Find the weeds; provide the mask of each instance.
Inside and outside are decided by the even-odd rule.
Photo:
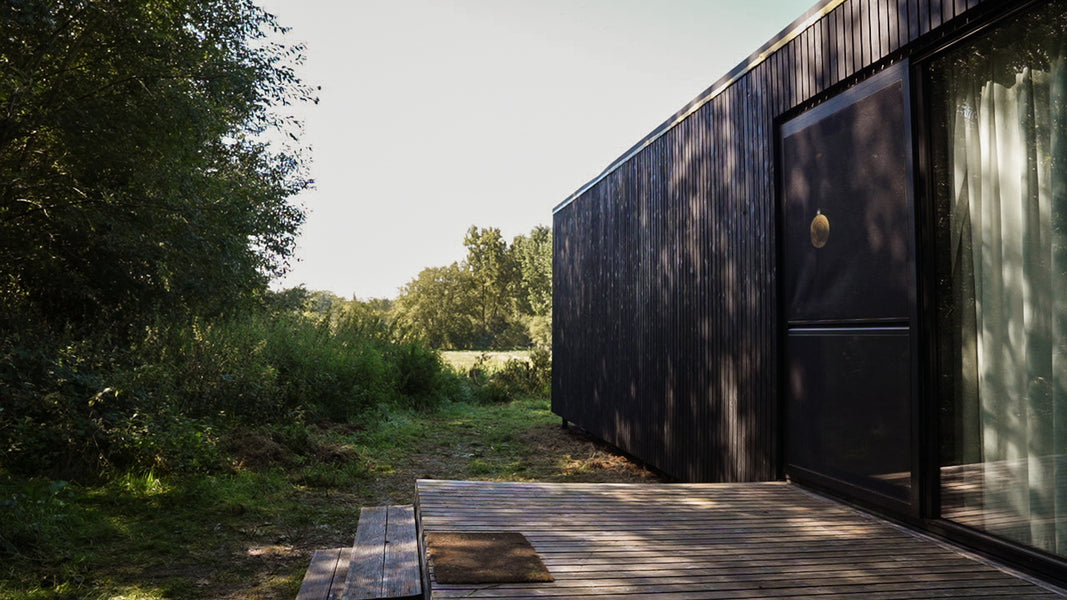
[[[0,486],[0,511],[5,516],[0,522],[0,554],[34,560],[44,560],[61,552],[55,543],[62,538],[69,494],[64,493],[68,486],[67,482],[38,479],[19,481],[9,477]]]
[[[217,473],[232,467],[232,458],[226,454],[230,432],[271,424],[286,424],[300,428],[319,422],[368,423],[392,409],[428,410],[444,402],[466,400],[472,393],[466,380],[445,366],[437,352],[415,344],[392,345],[368,334],[350,318],[342,320],[285,315],[273,317],[249,316],[217,322],[161,323],[147,329],[122,350],[108,343],[76,342],[64,335],[25,343],[15,336],[0,339],[0,396],[7,398],[0,412],[0,468],[14,473],[87,481],[130,470],[166,473],[188,472]]]
[[[550,393],[551,371],[551,354],[545,349],[537,348],[518,356],[514,352],[482,353],[463,352],[455,353],[457,357],[458,370],[465,373],[469,382],[473,385],[473,400],[485,404],[503,403],[524,396],[534,396],[547,397]],[[498,358],[504,356],[503,362]]]

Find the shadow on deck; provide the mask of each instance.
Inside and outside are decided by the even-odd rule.
[[[528,538],[556,580],[550,583],[459,585],[438,584],[428,566],[425,591],[428,598],[580,598],[612,597],[621,600],[652,599],[818,598],[823,600],[956,598],[1045,599],[1066,597],[1064,592],[977,559],[954,548],[784,483],[707,484],[576,484],[469,482],[418,480],[417,505],[421,541],[427,532],[517,530]]]

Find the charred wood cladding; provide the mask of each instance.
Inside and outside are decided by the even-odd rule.
[[[817,5],[557,207],[554,214],[553,410],[561,417],[679,480],[728,482],[791,479],[1057,578],[1067,571],[1067,68],[1067,0],[1024,2],[961,0],[830,0]]]

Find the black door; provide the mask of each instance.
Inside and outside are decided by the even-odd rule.
[[[781,223],[782,239],[781,269],[784,322],[785,457],[788,476],[905,513],[914,513],[917,506],[916,463],[913,451],[915,400],[913,364],[914,272],[907,67],[900,64],[848,90],[837,97],[784,123],[781,130],[782,187]]]

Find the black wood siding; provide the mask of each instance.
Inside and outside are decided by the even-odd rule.
[[[751,481],[780,477],[778,411],[778,332],[775,224],[776,119],[836,92],[915,51],[929,48],[973,17],[979,0],[832,0],[815,7],[809,17],[830,10],[790,39],[788,35],[809,18],[802,18],[754,55],[774,50],[765,60],[737,68],[557,209],[554,216],[554,327],[553,411],[569,421],[678,479],[694,481]],[[986,0],[982,9],[1008,4]]]

